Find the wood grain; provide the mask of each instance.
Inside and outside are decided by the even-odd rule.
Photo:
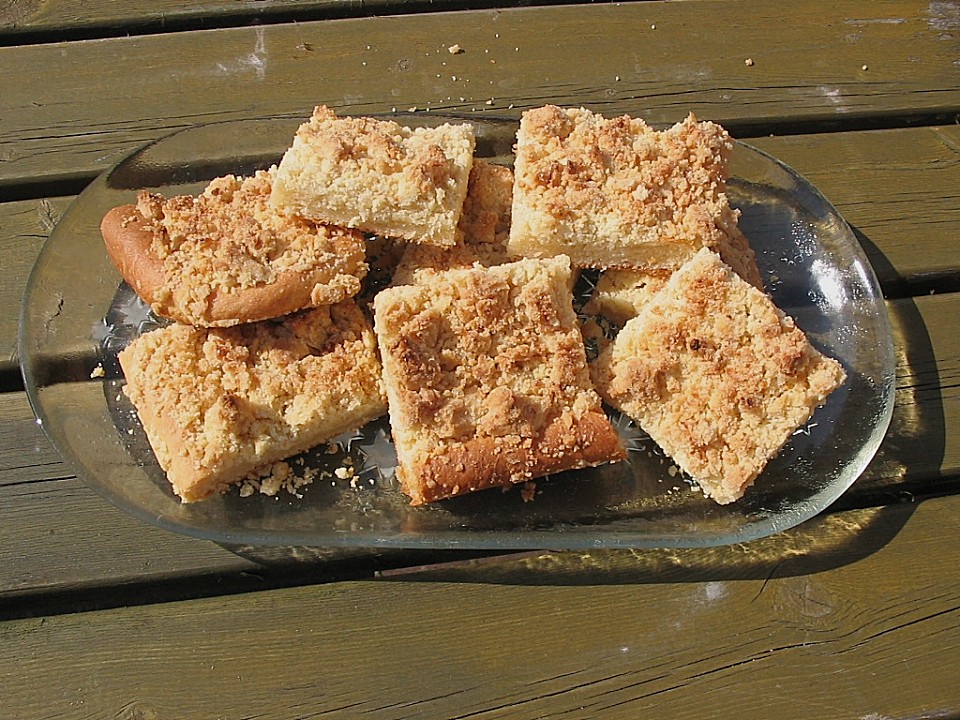
[[[172,575],[249,571],[254,565],[211,543],[196,541],[151,527],[122,513],[80,482],[48,442],[34,419],[23,393],[0,393],[0,492],[4,497],[0,514],[0,599],[28,591],[72,590],[108,580],[112,583],[155,580]]]
[[[288,18],[293,14],[300,18],[345,17],[408,11],[421,5],[411,0],[373,0],[369,2],[356,0],[211,0],[187,3],[176,0],[129,0],[119,3],[108,0],[85,1],[81,0],[5,0],[0,3],[0,36],[17,39],[25,35],[59,36],[84,31],[86,36],[115,34],[119,30],[137,30],[150,32],[169,31],[186,27],[205,28],[240,22],[268,22]],[[463,0],[432,0],[433,9],[466,7],[468,3]]]
[[[605,3],[442,12],[461,0],[306,0],[205,0],[200,3],[0,0],[0,72],[5,77],[0,145],[0,304],[17,308],[30,268],[54,222],[89,179],[144,142],[195,123],[253,117],[304,117],[317,102],[354,114],[407,110],[516,118],[523,109],[551,102],[670,123],[694,111],[780,158],[811,179],[854,227],[887,293],[897,352],[896,407],[890,433],[866,473],[829,511],[787,532],[743,545],[708,549],[521,553],[506,557],[409,558],[386,564],[376,580],[335,581],[372,575],[373,563],[347,562],[340,577],[325,564],[265,568],[227,548],[159,530],[116,509],[77,479],[42,435],[22,391],[0,392],[0,716],[40,718],[292,717],[625,718],[956,718],[960,707],[960,549],[955,525],[960,506],[960,346],[956,331],[960,292],[926,293],[960,289],[960,128],[960,12],[956,3],[903,0],[770,3],[763,0]],[[15,311],[0,315],[0,389],[17,373]]]
[[[957,273],[960,247],[956,241],[960,227],[960,126],[935,127],[834,133],[749,139],[749,143],[770,153],[802,174],[829,200],[833,202],[858,236],[887,294],[905,294],[925,278],[940,278]]]
[[[843,501],[877,503],[899,499],[909,499],[912,493],[957,492],[957,475],[960,471],[960,367],[960,346],[953,319],[960,294],[952,293],[945,295],[920,297],[889,302],[888,309],[895,339],[894,345],[897,358],[897,385],[894,414],[888,434],[874,460]]]
[[[949,717],[960,702],[954,659],[960,652],[960,578],[943,570],[960,564],[960,545],[944,541],[960,507],[960,498],[950,497],[887,510],[899,530],[869,554],[853,554],[829,571],[796,573],[804,553],[769,568],[767,576],[734,580],[679,568],[654,583],[621,571],[615,583],[603,584],[604,554],[555,553],[512,562],[528,565],[507,580],[484,582],[484,569],[425,582],[376,581],[340,583],[7,622],[0,625],[0,673],[5,674],[5,710],[17,717],[147,717],[302,718],[318,716],[540,718],[714,717],[719,718],[876,718]],[[563,567],[581,565],[597,559],[588,575],[600,583],[564,582]],[[619,552],[622,568],[644,560]]]
[[[3,258],[3,272],[0,276],[0,306],[7,310],[0,315],[0,375],[17,373],[18,369],[17,334],[18,322],[18,312],[31,269],[44,243],[72,198],[42,198],[36,200],[0,203],[0,254]]]
[[[0,187],[12,188],[27,178],[49,182],[78,180],[108,167],[133,148],[169,132],[196,123],[265,116],[304,116],[318,102],[352,113],[389,112],[392,108],[517,116],[523,109],[547,103],[588,106],[610,114],[629,112],[656,122],[676,121],[691,112],[760,134],[805,123],[828,127],[876,118],[950,116],[960,110],[956,39],[941,28],[950,4],[897,0],[880,3],[840,2],[781,3],[698,0],[681,3],[624,3],[469,11],[323,21],[0,48],[0,75],[30,78],[4,90],[4,132],[0,142]],[[447,49],[456,43],[464,50],[454,56]]]

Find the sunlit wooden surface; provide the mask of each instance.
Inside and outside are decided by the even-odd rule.
[[[82,2],[0,2],[0,258],[0,501],[0,718],[307,718],[320,717],[621,718],[960,718],[960,346],[960,5],[955,2],[770,2],[716,1],[496,5],[459,2]],[[53,226],[90,180],[143,143],[194,123],[253,117],[303,117],[319,102],[353,114],[410,111],[510,117],[547,102],[670,123],[693,111],[791,165],[815,184],[852,225],[884,287],[898,361],[896,407],[889,435],[866,473],[830,511],[790,531],[754,543],[706,550],[372,554],[349,562],[279,567],[214,544],[158,530],[120,512],[77,479],[48,443],[29,406],[19,373],[16,316],[30,270]]]

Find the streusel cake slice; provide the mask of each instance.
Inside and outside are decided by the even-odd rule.
[[[693,115],[665,131],[654,131],[641,119],[624,116],[608,119],[583,108],[564,109],[549,105],[523,113],[517,138],[512,220],[508,249],[513,256],[540,257],[567,254],[575,267],[630,268],[644,270],[675,269],[703,246],[717,250],[722,239],[737,232],[738,213],[731,207],[725,193],[728,159],[733,144],[726,130],[712,122],[698,122]]]
[[[658,269],[645,270],[627,269],[611,269],[602,272],[593,290],[585,311],[601,315],[621,326],[628,320],[638,314],[648,299],[667,283],[674,269]],[[738,230],[727,237],[721,238],[716,249],[722,260],[745,280],[762,291],[764,286],[754,253],[746,237]]]
[[[271,171],[261,171],[250,177],[226,176],[214,179],[199,196],[165,197],[141,191],[137,204],[113,208],[104,218],[100,227],[109,254],[123,277],[156,314],[188,324],[206,327],[222,327],[268,319],[318,305],[337,303],[358,293],[366,273],[364,237],[357,231],[321,225],[279,210],[269,203],[273,178]]]
[[[739,498],[790,437],[846,378],[841,365],[817,351],[793,321],[774,305],[769,297],[740,278],[715,254],[704,248],[672,276],[665,286],[645,303],[640,313],[628,322],[592,365],[596,387],[605,400],[635,420],[685,472],[697,481],[705,494],[723,505]]]
[[[452,248],[412,243],[408,244],[393,275],[393,284],[410,284],[422,276],[429,277],[433,272],[458,267],[469,267],[475,263],[487,266],[505,263],[510,259],[506,250],[506,243],[509,235],[513,177],[511,168],[490,163],[476,157],[470,173],[468,188],[457,230],[457,243]]]
[[[177,323],[140,336],[118,355],[127,381],[125,391],[134,405],[158,461],[176,493],[185,502],[198,501],[222,491],[257,468],[305,450],[378,417],[386,411],[375,339],[369,322],[355,302],[350,300],[269,321],[221,329],[201,329]]]
[[[624,450],[591,385],[584,347],[572,306],[569,260],[563,257],[546,260],[523,260],[487,268],[477,266],[434,273],[428,283],[390,287],[375,298],[375,327],[383,363],[391,426],[399,462],[397,475],[402,488],[416,505],[491,487],[505,486],[552,473],[623,459]]]
[[[338,117],[327,107],[318,105],[309,121],[301,125],[278,167],[272,197],[276,204],[318,221],[433,245],[450,246],[455,243],[455,232],[465,197],[475,144],[473,127],[468,124],[446,124],[436,127],[407,128],[394,121],[365,117]]]

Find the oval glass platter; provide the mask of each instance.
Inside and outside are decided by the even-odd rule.
[[[301,118],[231,122],[188,128],[146,146],[100,176],[76,199],[46,243],[30,278],[21,309],[20,352],[27,392],[37,417],[54,446],[83,480],[125,511],[163,528],[225,544],[259,546],[503,549],[579,549],[595,547],[695,547],[747,541],[787,529],[824,510],[856,480],[876,451],[886,431],[893,407],[894,355],[886,311],[875,276],[851,230],[835,210],[806,180],[773,158],[740,142],[734,146],[728,195],[741,214],[741,227],[754,247],[766,286],[777,305],[796,320],[817,348],[842,362],[849,378],[792,438],[738,503],[721,506],[706,498],[631,421],[612,415],[629,448],[628,461],[539,479],[534,486],[480,492],[414,509],[393,480],[394,455],[386,417],[291,462],[298,483],[273,495],[235,490],[201,503],[182,504],[169,488],[125,394],[116,355],[128,341],[160,323],[121,280],[104,249],[98,226],[108,208],[131,202],[140,188],[169,195],[199,192],[210,179],[225,174],[248,174],[277,162],[290,143]],[[452,118],[423,114],[397,117],[409,126],[471,121],[477,130],[477,156],[509,163],[517,126],[514,120]]]

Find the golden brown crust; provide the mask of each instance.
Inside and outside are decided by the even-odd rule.
[[[606,419],[591,383],[569,289],[570,269],[566,257],[547,260],[525,260],[487,268],[452,269],[434,274],[428,283],[395,287],[382,291],[375,300],[376,333],[381,352],[392,427],[399,460],[398,479],[416,504],[496,485],[525,481],[543,474],[621,459],[625,455],[616,432]]]
[[[450,446],[441,454],[429,455],[416,469],[416,476],[406,465],[398,469],[398,477],[405,491],[411,496],[413,506],[493,487],[504,487],[547,475],[568,470],[594,466],[624,458],[623,448],[606,415],[600,411],[590,411],[576,418],[577,427],[575,437],[567,423],[570,418],[557,418],[550,421],[539,436],[528,439],[516,437],[476,437]]]
[[[704,248],[685,264],[643,307],[639,315],[630,320],[591,366],[596,387],[605,400],[631,417],[718,503],[729,503],[739,498],[780,448],[846,378],[840,364],[816,351],[799,328],[764,294],[741,279],[713,253]]]
[[[150,251],[153,240],[154,233],[146,220],[137,210],[136,205],[125,205],[108,210],[101,223],[101,231],[107,252],[123,278],[144,301],[152,305],[154,301],[154,289],[163,285],[163,262]]]
[[[516,151],[513,219],[508,248],[514,256],[543,257],[566,253],[578,267],[657,269],[675,269],[701,247],[718,248],[721,240],[736,229],[737,213],[729,205],[725,192],[727,165],[732,143],[724,128],[709,122],[698,122],[693,115],[665,131],[656,132],[639,119],[626,116],[608,119],[584,109],[564,109],[547,106],[525,112],[521,120]]]
[[[357,294],[366,271],[364,238],[359,232],[318,225],[274,210],[269,204],[271,173],[261,172],[251,178],[216,178],[199,197],[180,196],[168,199],[142,192],[137,203],[109,210],[100,226],[107,250],[124,279],[161,316],[197,326],[214,327],[268,319],[317,305],[335,303]]]
[[[473,159],[475,140],[472,126],[445,124],[435,128],[406,128],[392,121],[363,117],[338,117],[327,107],[318,105],[309,121],[301,125],[278,167],[272,198],[277,205],[323,222],[433,245],[452,246],[455,242],[455,231],[461,212]]]
[[[373,329],[355,302],[347,301],[290,315],[280,321],[269,321],[219,329],[204,329],[176,324],[140,336],[118,355],[127,381],[125,391],[137,410],[148,439],[175,492],[186,502],[200,500],[224,489],[258,467],[282,459],[359,426],[386,412]]]

